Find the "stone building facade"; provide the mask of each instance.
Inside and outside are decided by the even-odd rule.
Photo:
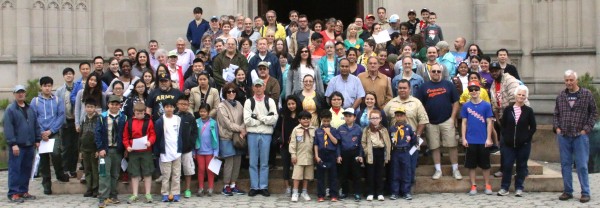
[[[61,70],[68,66],[76,69],[80,61],[91,61],[92,56],[101,55],[107,57],[117,48],[125,49],[129,47],[146,48],[150,39],[158,40],[160,48],[175,49],[175,39],[185,36],[187,25],[192,18],[192,9],[196,6],[203,7],[205,20],[213,15],[230,14],[240,14],[253,17],[264,13],[276,0],[65,0],[0,0],[0,75],[0,97],[8,97],[11,87],[19,83],[45,75],[54,76],[60,85]],[[363,17],[368,13],[376,14],[375,9],[382,6],[387,8],[387,15],[398,14],[401,21],[405,21],[408,9],[420,10],[424,6],[438,14],[438,24],[442,26],[445,39],[450,43],[458,36],[466,37],[468,44],[477,43],[484,49],[484,53],[492,55],[498,48],[507,48],[511,53],[511,61],[516,65],[525,83],[530,87],[532,103],[540,114],[552,113],[554,95],[563,88],[562,73],[567,69],[573,69],[582,74],[589,72],[595,77],[600,77],[600,56],[598,56],[600,45],[600,1],[592,0],[455,0],[451,1],[433,0],[355,0],[350,2],[356,5],[356,11],[333,11],[335,17],[335,12],[350,12]],[[278,19],[287,19],[287,11],[279,11]],[[315,5],[316,11],[323,13],[331,11],[319,11],[319,6]]]

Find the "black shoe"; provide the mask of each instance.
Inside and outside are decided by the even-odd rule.
[[[395,200],[399,197],[396,195],[391,195],[390,198],[391,200]]]
[[[9,197],[9,201],[12,203],[23,203],[24,201],[25,200],[18,195],[19,194],[15,194]]]
[[[590,196],[588,195],[582,195],[580,199],[581,204],[582,203],[586,203],[590,201]]]
[[[93,196],[93,192],[91,191],[86,191],[83,196],[86,197],[92,197]]]
[[[248,196],[253,197],[257,195],[258,194],[258,190],[254,189],[250,189],[249,193],[248,191]]]
[[[45,189],[44,192],[45,195],[52,195],[52,190],[50,189]]]
[[[563,194],[559,196],[559,200],[564,201],[568,200],[573,198],[573,195],[571,194],[565,193],[561,193]]]
[[[269,197],[270,195],[269,191],[267,190],[269,189],[262,189],[261,191],[261,195],[265,197]]]
[[[65,174],[61,177],[57,177],[57,180],[63,182],[69,182],[69,175]]]

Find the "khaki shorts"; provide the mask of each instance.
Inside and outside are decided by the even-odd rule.
[[[440,148],[440,142],[442,147],[457,147],[458,143],[455,136],[456,131],[454,125],[454,120],[453,122],[450,117],[449,119],[442,123],[438,124],[426,124],[426,135],[429,149],[434,150]]]
[[[292,179],[295,180],[310,180],[314,179],[314,166],[312,165],[294,165],[293,168]]]
[[[181,165],[183,170],[184,176],[190,176],[195,174],[195,169],[194,160],[192,154],[192,152],[187,152],[189,153],[183,153],[181,157]]]

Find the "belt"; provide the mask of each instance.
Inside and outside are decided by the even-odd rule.
[[[410,147],[398,147],[392,146],[392,151],[407,152],[410,150]]]

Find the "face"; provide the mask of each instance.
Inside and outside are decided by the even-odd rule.
[[[254,23],[255,27],[262,27],[264,24],[263,20],[260,18],[258,18],[254,20]]]
[[[258,69],[258,76],[261,78],[266,78],[269,72],[268,71],[268,67],[263,66],[259,66]]]
[[[109,68],[111,72],[117,72],[119,69],[118,61],[115,59],[109,64]]]
[[[177,64],[178,57],[176,56],[170,56],[168,59],[168,63],[173,66]]]
[[[188,111],[189,107],[189,101],[184,99],[185,100],[179,100],[178,99],[177,104],[176,103],[178,109],[183,112]]]
[[[159,87],[162,91],[166,91],[170,90],[171,85],[171,81],[169,80],[160,80],[159,83]]]
[[[357,56],[356,52],[352,51],[350,51],[347,56],[347,59],[352,63],[356,63]]]
[[[161,56],[157,56],[157,59],[160,64],[166,64],[167,57],[164,55],[159,55]]]
[[[489,72],[489,62],[486,60],[482,60],[479,65],[482,70],[482,71]]]
[[[52,84],[43,84],[45,85],[41,85],[40,89],[41,87],[41,90],[42,94],[46,95],[50,95],[52,90]]]
[[[283,41],[279,40],[275,42],[277,43],[275,44],[277,52],[278,51],[283,51],[284,47],[284,45]]]
[[[378,113],[371,113],[370,116],[369,120],[371,124],[375,125],[373,126],[378,126],[380,123],[382,118],[380,114]],[[377,111],[370,111],[373,112],[379,112]]]
[[[386,62],[387,56],[387,52],[385,51],[379,51],[381,52],[377,55],[377,59],[380,65],[381,64],[382,64]]]
[[[239,70],[236,74],[236,79],[237,81],[242,82],[246,79],[245,74],[243,70]]]
[[[269,31],[265,36],[268,43],[273,43],[275,38],[275,32],[271,31]]]
[[[113,94],[115,95],[122,96],[124,92],[124,87],[122,85],[118,84],[116,85],[114,85],[113,90]]]
[[[314,25],[314,30],[315,32],[319,32],[322,31],[322,25],[319,23],[318,23]]]
[[[458,72],[461,76],[465,76],[468,72],[468,66],[465,64],[460,64],[458,68]]]
[[[262,96],[260,95],[264,95],[264,93],[265,87],[262,85],[253,85],[253,92],[257,95]]]
[[[380,20],[385,20],[386,16],[386,11],[382,9],[378,9],[377,11],[377,15]]]
[[[305,89],[309,89],[307,90],[313,89],[314,79],[314,78],[310,76],[306,76],[303,81],[304,90]]]
[[[194,13],[194,17],[196,20],[200,20],[202,17],[202,13]]]
[[[276,22],[276,15],[274,13],[270,12],[269,11],[266,15],[267,21],[269,24],[275,24]]]
[[[577,88],[577,78],[575,78],[575,75],[571,75],[569,76],[565,76],[565,85],[569,91],[575,91]],[[493,73],[492,76],[494,76]],[[496,70],[499,71],[501,70]]]
[[[246,42],[242,43],[242,51],[249,51],[251,48],[250,43],[248,41],[244,41]]]
[[[469,55],[473,56],[478,54],[478,50],[476,46],[470,46],[468,51]]]
[[[515,98],[517,103],[524,103],[527,98],[526,94],[527,94],[525,90],[520,90],[516,93]]]
[[[135,89],[138,94],[138,95],[142,95],[145,91],[145,84],[142,82],[138,82],[135,87]]]
[[[301,49],[301,58],[304,60],[308,59],[308,56],[310,52],[308,48],[305,47]]]
[[[408,83],[399,83],[397,88],[399,97],[402,99],[404,99],[408,98],[410,94],[410,90],[409,85]]]
[[[147,53],[140,53],[138,57],[138,63],[141,65],[143,65],[147,63],[148,58],[146,54]]]
[[[326,54],[329,55],[334,55],[335,51],[334,46],[332,45],[327,45],[329,46],[325,46]],[[367,46],[368,48],[368,44],[365,44],[365,51]]]
[[[321,125],[324,126],[329,127],[331,122],[331,118],[322,118],[321,121]]]
[[[219,54],[223,49],[223,43],[221,42],[216,42],[215,45],[215,49]]]
[[[463,48],[465,43],[464,43],[462,38],[457,38],[456,40],[455,38],[454,45],[455,49],[458,50]]]
[[[209,114],[209,112],[205,109],[201,109],[198,111],[201,118],[203,119],[207,119]]]
[[[95,71],[102,71],[104,66],[104,63],[102,59],[95,59],[94,61],[94,65]]]
[[[432,65],[430,73],[431,75],[431,80],[435,82],[439,82],[440,81],[442,76],[442,72],[441,67],[437,64],[433,64],[435,65]]]
[[[176,46],[178,53],[182,53],[185,49],[185,42],[183,41],[177,41],[176,44]]]
[[[80,69],[80,72],[82,76],[82,77],[87,78],[91,72],[90,66],[87,64],[83,64],[85,65],[81,65],[79,71]]]
[[[400,26],[400,33],[404,35],[407,35],[408,33],[408,28],[404,26]]]
[[[412,13],[408,14],[409,21],[410,20],[412,21],[416,19],[416,14],[415,13]]]
[[[291,15],[289,17],[290,21],[297,21],[298,19],[298,14],[296,13],[291,13]]]
[[[228,38],[226,45],[227,43],[227,51],[230,52],[236,52],[237,48],[236,50],[236,43],[235,39],[231,38],[229,40]]]
[[[291,99],[287,101],[287,107],[291,112],[292,110],[292,112],[296,110],[297,106],[296,100],[295,102],[293,99]]]
[[[114,114],[114,113],[118,113],[121,107],[121,103],[117,102],[111,102],[108,104],[109,110],[110,112]]]
[[[137,51],[133,49],[131,49],[127,51],[129,59],[132,60],[134,60],[137,53]]]
[[[372,48],[369,44],[365,43],[364,46],[364,51],[367,51],[372,52],[373,48],[373,46]]]
[[[304,117],[299,119],[300,121],[300,123],[301,125],[306,127],[310,125],[311,119],[307,117]]]
[[[335,22],[327,22],[326,24],[326,28],[327,30],[331,30],[335,29]],[[362,24],[362,21],[361,22]]]
[[[402,55],[405,56],[411,56],[412,54],[412,47],[408,46],[404,46],[406,47],[403,47],[402,51]]]
[[[64,75],[63,76],[63,77],[66,83],[67,82],[73,82],[74,78],[74,74],[70,72],[68,72]]]
[[[471,97],[472,98],[479,98],[480,92],[480,88],[478,87],[470,87],[468,88],[469,94]]]
[[[89,78],[87,82],[87,84],[90,88],[94,88],[96,87],[98,82],[97,81],[97,77],[95,76],[93,76]]]
[[[352,27],[350,27],[349,30],[350,35],[356,35],[357,31],[356,26]]]
[[[208,85],[209,80],[208,80],[207,76],[199,76],[197,80],[199,85],[199,86],[203,87],[207,87]]]
[[[226,24],[224,25],[223,25],[222,29],[224,34],[229,34],[229,33],[231,29],[231,25],[227,24]]]
[[[469,82],[474,81],[479,81],[479,78],[476,76],[478,75],[472,74],[468,77]]]
[[[427,59],[430,61],[435,61],[438,56],[438,55],[437,51],[435,47],[429,47],[427,50]]]
[[[362,27],[363,25],[363,20],[360,18],[356,18],[354,24],[358,26],[358,27]]]
[[[316,48],[320,46],[322,44],[323,40],[322,38],[318,38],[320,39],[313,40],[311,41],[313,45]]]
[[[429,12],[422,12],[421,15],[424,20],[427,20],[429,16]]]
[[[367,25],[368,26],[370,27],[374,22],[375,21],[374,18],[368,18],[365,20]]]
[[[503,72],[503,70],[501,69],[493,69],[495,70],[490,70],[491,77],[495,80],[498,80],[501,76]]]
[[[370,72],[374,72],[378,71],[380,65],[378,61],[378,59],[373,58],[369,58],[368,61],[368,69],[366,69]]]
[[[244,21],[243,26],[244,24],[244,30],[247,32],[249,32],[253,30],[252,25],[253,27],[253,23],[251,19],[247,18]]]
[[[198,74],[204,70],[204,64],[201,62],[197,62],[192,65],[192,69],[195,74]]]
[[[351,114],[344,114],[344,119],[346,124],[353,124],[355,121],[355,115]]]
[[[476,59],[475,58],[471,59],[471,68],[476,71],[477,70],[478,70],[480,62]]]
[[[331,106],[334,107],[338,108],[342,106],[342,102],[343,102],[341,97],[335,96],[334,95],[331,99]]]
[[[164,108],[164,113],[168,116],[173,115],[175,108],[173,105],[165,105]]]
[[[299,18],[298,22],[299,26],[299,28],[303,30],[307,28],[308,24],[308,22],[307,18],[303,17],[304,18]]]
[[[350,74],[350,70],[351,72],[349,65],[350,67],[350,63],[349,61],[344,59],[345,60],[340,61],[339,64],[340,70],[340,74],[343,76],[348,76]]]
[[[123,53],[121,52],[115,52],[113,55],[116,59],[120,61],[122,59],[123,55]]]
[[[374,33],[376,34],[380,32],[381,30],[381,25],[377,24],[378,25],[374,26]]]
[[[431,24],[435,24],[437,19],[436,15],[429,15],[428,20],[429,23]]]
[[[404,73],[408,73],[412,72],[412,67],[413,63],[411,62],[413,62],[411,58],[404,58],[402,61],[402,65],[403,71]]]
[[[214,30],[218,30],[220,27],[220,22],[219,24],[218,20],[211,20],[210,23],[210,27]]]
[[[285,67],[285,66],[288,62],[287,57],[283,55],[282,54],[279,58],[280,66]]]
[[[257,42],[257,48],[259,52],[267,52],[267,49],[268,45],[267,47],[268,44],[266,39],[262,39]]]
[[[335,26],[335,30],[338,31],[342,31],[343,29],[343,24],[342,23],[338,21],[339,22],[336,22]]]
[[[498,61],[503,63],[507,62],[508,58],[508,54],[504,51],[500,51],[498,54]]]
[[[86,104],[85,107],[85,112],[89,115],[93,114],[96,110],[96,106],[91,104]]]
[[[365,97],[365,103],[367,107],[372,107],[374,106],[376,101],[374,96],[371,94],[367,94]]]
[[[297,25],[293,25],[288,27],[292,34],[293,33],[294,33],[298,31],[298,26]]]
[[[154,54],[158,48],[158,43],[154,42],[150,42],[149,45],[149,50],[151,54]]]
[[[24,90],[20,90],[22,91],[19,91],[15,93],[13,93],[14,96],[16,101],[19,102],[24,102],[26,98],[26,92]]]
[[[339,44],[335,46],[335,50],[337,55],[340,57],[346,56],[345,55],[345,49],[343,45]]]
[[[226,95],[226,99],[230,100],[234,100],[236,96],[236,90],[232,88],[230,89],[228,89],[225,91]]]

